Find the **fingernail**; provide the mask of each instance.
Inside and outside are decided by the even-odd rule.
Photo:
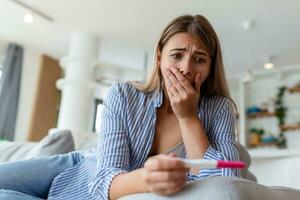
[[[169,153],[168,155],[172,157],[176,157],[177,155],[174,153]]]

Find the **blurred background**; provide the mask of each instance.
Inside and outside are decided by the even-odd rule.
[[[293,163],[299,162],[300,154],[300,39],[300,1],[294,0],[285,1],[281,0],[189,0],[176,2],[169,0],[160,1],[130,0],[126,1],[118,0],[0,0],[0,139],[4,141],[31,141],[38,142],[46,136],[50,129],[71,129],[77,143],[85,136],[99,132],[100,128],[100,115],[103,101],[108,89],[113,82],[132,80],[145,81],[152,68],[154,46],[162,30],[171,19],[183,14],[201,14],[208,18],[218,34],[222,47],[227,79],[232,97],[237,106],[237,128],[238,140],[249,149],[252,160],[251,170],[258,176],[260,183],[271,185],[278,184],[299,187],[299,179],[290,173]],[[281,175],[268,173],[269,168],[279,171],[285,168]]]

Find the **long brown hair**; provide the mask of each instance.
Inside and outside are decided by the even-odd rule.
[[[184,15],[176,18],[170,22],[167,26],[162,32],[155,49],[154,56],[154,67],[152,72],[148,81],[144,84],[133,82],[132,83],[136,88],[144,92],[152,92],[158,90],[162,87],[163,80],[160,68],[158,62],[158,55],[166,44],[169,39],[174,35],[178,33],[187,33],[192,36],[202,41],[208,52],[211,58],[211,67],[209,75],[202,85],[201,88],[201,95],[210,96],[214,95],[218,95],[230,98],[229,92],[225,78],[224,68],[220,44],[217,36],[212,26],[208,20],[204,16],[200,15]]]
[[[217,35],[209,21],[205,17],[201,15],[184,15],[176,18],[170,22],[167,26],[162,32],[160,38],[157,43],[154,54],[154,67],[152,72],[147,82],[143,84],[135,82],[131,82],[132,85],[141,91],[146,92],[152,92],[157,91],[161,88],[163,84],[163,80],[160,68],[158,61],[158,56],[162,51],[168,40],[174,35],[178,33],[187,33],[192,36],[201,41],[202,41],[211,58],[211,65],[210,72],[207,78],[201,86],[201,96],[215,96],[213,95],[221,96],[229,98],[235,116],[237,116],[237,109],[236,105],[230,96],[229,90],[226,81],[220,43],[218,39]],[[239,138],[238,133],[238,128],[236,127],[236,133],[237,139]],[[237,126],[236,122],[235,126]]]

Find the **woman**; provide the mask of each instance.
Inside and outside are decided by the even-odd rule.
[[[82,154],[75,152],[69,154],[33,160],[10,163],[0,166],[0,173],[16,175],[12,178],[0,181],[0,188],[4,189],[0,195],[23,195],[23,199],[38,198],[59,199],[116,199],[125,195],[143,192],[152,192],[161,195],[168,195],[173,194],[181,190],[187,181],[199,180],[211,176],[240,176],[240,171],[231,169],[205,169],[187,168],[181,160],[175,156],[192,159],[197,158],[220,160],[239,160],[234,131],[234,113],[233,104],[230,99],[225,79],[220,45],[216,34],[207,19],[200,15],[192,16],[186,15],[177,18],[170,22],[163,32],[158,42],[155,53],[155,66],[152,75],[147,84],[143,85],[136,83],[118,83],[112,86],[104,103],[99,148],[96,153]],[[28,171],[29,177],[23,176]],[[20,169],[20,174],[14,173]],[[32,171],[26,169],[36,168]]]

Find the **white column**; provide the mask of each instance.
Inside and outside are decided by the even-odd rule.
[[[94,89],[96,85],[94,75],[95,67],[97,63],[99,44],[99,38],[95,35],[88,33],[76,32],[71,35],[71,40],[68,55],[60,60],[60,64],[64,70],[64,78],[57,81],[56,85],[61,91],[61,100],[59,112],[57,129],[70,129],[73,133],[76,142],[78,144],[77,138],[82,138],[82,135],[88,135],[91,131],[92,116],[92,111],[94,99]]]

